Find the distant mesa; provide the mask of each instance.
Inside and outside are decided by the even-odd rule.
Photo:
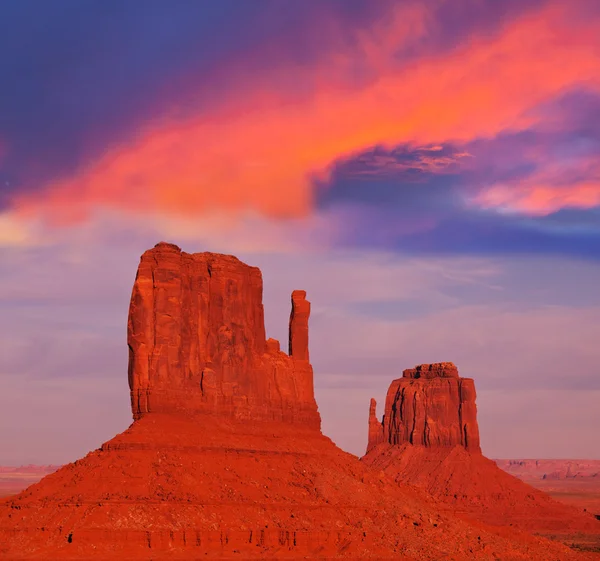
[[[499,467],[518,478],[530,482],[536,480],[576,480],[580,481],[597,480],[600,487],[600,460],[577,460],[573,459],[567,460],[545,459],[503,459],[501,460],[495,460]]]
[[[495,459],[496,464],[503,470],[560,501],[577,507],[591,513],[596,514],[597,519],[600,515],[600,460],[554,459],[521,459],[501,460]]]
[[[400,484],[409,484],[423,489],[446,505],[450,512],[460,512],[493,525],[509,524],[526,530],[548,535],[569,535],[575,533],[591,535],[594,543],[600,544],[600,526],[592,517],[578,509],[563,504],[506,473],[481,453],[477,414],[475,385],[472,379],[460,377],[456,366],[451,362],[418,365],[403,372],[403,377],[392,381],[387,393],[382,421],[377,419],[376,402],[373,398],[369,407],[367,452],[362,461],[373,468],[380,469]]]
[[[19,494],[0,502],[0,559],[145,559],[390,559],[425,560],[454,559],[535,559],[541,561],[579,559],[579,555],[563,545],[511,530],[498,531],[440,512],[440,505],[412,487],[400,486],[382,472],[337,448],[320,430],[320,418],[313,392],[313,371],[309,361],[309,303],[303,290],[292,292],[289,325],[289,355],[281,350],[278,340],[266,339],[260,270],[230,256],[211,253],[187,254],[174,244],[161,243],[142,255],[133,288],[128,320],[129,382],[133,425],[81,459],[59,469]],[[436,370],[420,370],[390,393],[388,419],[379,429],[373,421],[372,454],[403,442],[448,449],[458,443],[463,451],[478,449],[474,407],[474,390],[447,367]],[[411,406],[391,415],[399,395],[414,400]],[[415,426],[403,427],[409,419]]]

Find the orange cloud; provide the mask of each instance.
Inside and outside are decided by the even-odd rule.
[[[592,20],[569,24],[570,8],[557,4],[512,21],[495,36],[473,36],[452,51],[399,64],[393,55],[405,45],[427,33],[428,11],[421,5],[398,6],[391,16],[363,35],[352,49],[342,46],[325,54],[316,66],[302,69],[283,66],[269,67],[254,80],[232,85],[239,96],[185,120],[155,120],[132,143],[109,147],[103,157],[73,175],[46,186],[42,194],[14,200],[19,211],[38,213],[62,223],[81,219],[89,209],[99,206],[117,207],[139,212],[158,211],[171,214],[193,216],[214,208],[237,212],[249,208],[269,216],[297,216],[309,213],[313,206],[312,178],[317,174],[326,179],[332,162],[379,143],[389,147],[406,142],[428,145],[493,136],[502,130],[527,128],[536,122],[529,110],[541,102],[577,85],[600,90],[600,23]],[[292,75],[296,83],[315,83],[314,94],[300,98],[292,93],[269,93]],[[368,67],[371,78],[366,84],[352,86],[350,76],[358,58]],[[548,199],[536,194],[540,208],[569,198]],[[594,196],[580,196],[580,204],[596,204]]]

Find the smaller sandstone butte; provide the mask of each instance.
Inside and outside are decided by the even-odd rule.
[[[205,413],[254,420],[277,420],[319,429],[320,419],[314,397],[312,368],[308,360],[308,325],[310,306],[304,291],[293,291],[289,330],[290,356],[280,350],[279,342],[272,339],[266,340],[262,299],[263,288],[261,271],[256,267],[248,266],[232,256],[209,253],[187,254],[175,245],[162,242],[142,255],[132,293],[128,320],[129,380],[134,420],[153,413]]]
[[[422,365],[404,371],[403,377],[392,382],[387,394],[383,419],[380,423],[376,415],[376,401],[371,399],[369,413],[367,454],[361,460],[374,468],[381,469],[399,483],[420,487],[444,504],[448,511],[466,515],[492,525],[512,525],[528,531],[563,538],[568,537],[582,545],[600,546],[600,524],[591,516],[578,509],[562,504],[503,471],[492,461],[484,457],[481,452],[475,400],[476,394],[473,380],[460,377],[455,364],[447,362]]]
[[[402,378],[393,381],[387,393],[384,418],[380,424],[377,420],[375,399],[371,400],[369,419],[369,438],[367,448],[367,453],[380,443],[395,445],[407,443],[429,447],[449,447],[460,445],[469,451],[480,452],[480,447],[475,402],[476,394],[473,379],[459,378],[457,366],[450,362],[445,362],[418,366],[404,371]]]

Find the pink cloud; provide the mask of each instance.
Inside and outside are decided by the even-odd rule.
[[[183,120],[161,118],[149,123],[134,142],[108,147],[104,155],[75,174],[49,184],[41,194],[17,197],[13,203],[24,213],[40,214],[58,223],[71,223],[84,219],[91,208],[99,206],[116,207],[139,213],[158,212],[194,217],[214,208],[234,213],[249,208],[264,215],[280,217],[305,216],[314,208],[312,179],[315,173],[326,179],[331,162],[377,144],[390,147],[405,142],[428,145],[493,136],[506,129],[517,130],[531,126],[536,120],[528,111],[534,106],[578,84],[600,92],[600,22],[593,19],[572,23],[570,8],[557,2],[510,22],[495,36],[472,36],[451,51],[398,63],[394,53],[427,33],[427,4],[396,4],[392,13],[358,38],[357,46],[350,48],[340,38],[313,67],[291,68],[282,63],[267,67],[251,81],[243,78],[233,90],[240,95]],[[314,93],[301,98],[279,87],[292,71],[296,82],[314,83]],[[357,86],[350,78],[358,55],[372,78]],[[538,194],[539,207],[572,204],[566,196],[546,200]],[[579,205],[597,204],[588,187],[576,200]]]
[[[531,176],[524,179],[492,186],[479,193],[471,202],[484,208],[497,208],[513,212],[541,216],[547,215],[563,208],[578,208],[582,209],[600,206],[600,166],[593,157],[587,161],[577,161],[564,164],[552,163],[542,166],[540,171]]]
[[[534,184],[530,181],[519,184],[518,188],[502,186],[491,187],[474,200],[483,208],[499,208],[530,215],[545,216],[564,208],[578,208],[582,209],[600,206],[600,180],[576,182],[567,186],[556,186],[540,184]]]

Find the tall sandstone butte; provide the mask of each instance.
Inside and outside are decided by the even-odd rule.
[[[18,495],[0,502],[0,559],[129,559],[133,560],[232,559],[397,559],[418,560],[463,559],[576,560],[581,556],[561,545],[518,532],[500,532],[444,515],[419,491],[402,487],[340,449],[321,434],[308,351],[308,324],[310,308],[303,291],[293,292],[290,322],[290,356],[280,351],[278,341],[265,340],[260,271],[228,256],[205,253],[191,255],[163,242],[142,256],[132,295],[128,328],[130,356],[129,379],[134,422],[129,428],[83,458],[56,471]]]
[[[397,482],[422,488],[444,504],[449,512],[458,512],[494,525],[510,524],[532,532],[572,539],[574,534],[580,534],[581,545],[600,544],[600,523],[581,511],[553,500],[548,496],[499,469],[495,463],[482,455],[477,420],[476,393],[473,379],[459,377],[457,367],[451,362],[419,365],[403,372],[403,377],[393,381],[388,389],[382,421],[377,419],[375,399],[371,399],[369,410],[367,453],[361,460],[372,467],[382,470]]]
[[[128,323],[129,379],[133,417],[137,419],[148,413],[209,413],[239,418],[273,420],[302,424],[317,429],[321,426],[314,397],[312,368],[308,360],[308,322],[310,307],[304,291],[293,291],[289,331],[290,356],[280,350],[278,340],[266,340],[262,299],[262,275],[258,268],[246,265],[234,257],[209,253],[187,254],[173,244],[161,243],[142,255],[132,293]]]

